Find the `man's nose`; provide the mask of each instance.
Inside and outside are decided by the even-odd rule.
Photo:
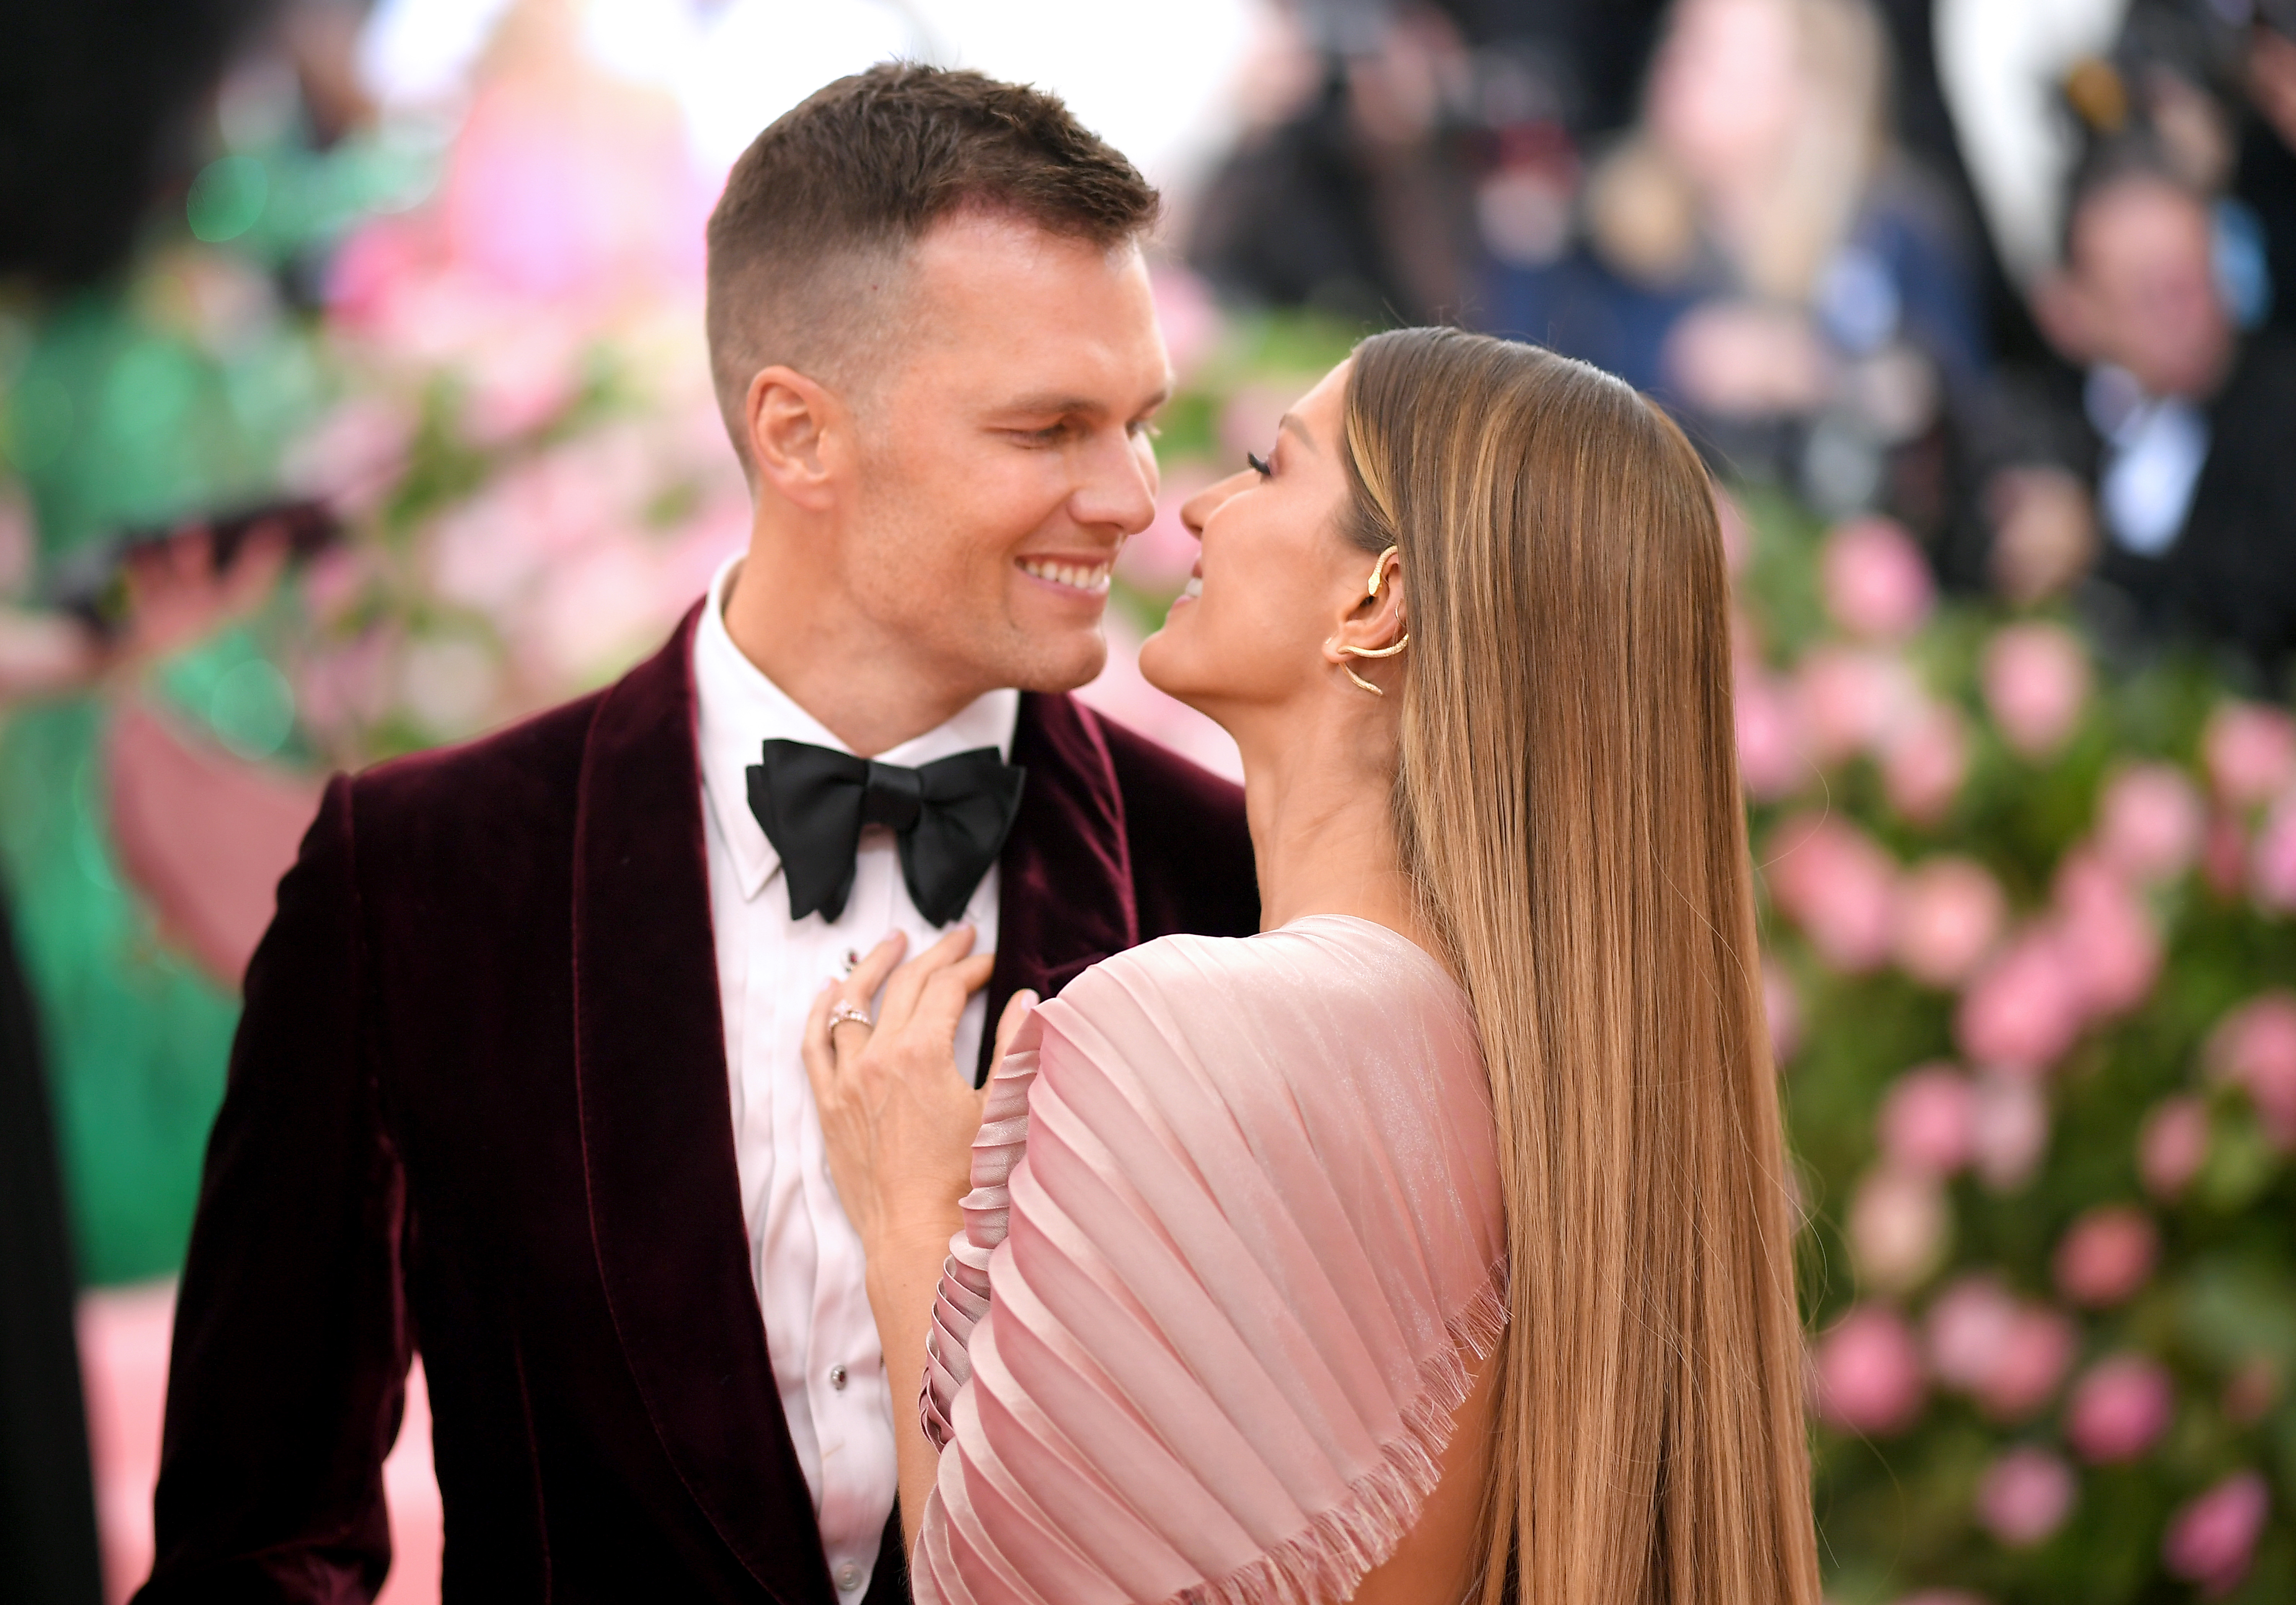
[[[1155,517],[1158,479],[1152,453],[1142,450],[1129,435],[1119,434],[1114,440],[1095,446],[1088,471],[1071,504],[1078,522],[1090,527],[1111,527],[1128,537],[1147,528]]]

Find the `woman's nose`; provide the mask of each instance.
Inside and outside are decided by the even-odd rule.
[[[1201,542],[1206,522],[1218,508],[1245,487],[1254,476],[1249,470],[1239,471],[1206,487],[1187,500],[1180,509],[1180,519],[1185,528]]]

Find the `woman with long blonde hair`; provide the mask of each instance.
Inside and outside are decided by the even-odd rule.
[[[871,1295],[888,1355],[914,1355],[921,1409],[902,1445],[901,1503],[918,1600],[959,1601],[1538,1601],[1541,1605],[1816,1605],[1789,1187],[1759,995],[1751,886],[1732,735],[1726,583],[1717,513],[1700,459],[1665,415],[1620,381],[1537,348],[1447,331],[1409,330],[1371,338],[1289,413],[1269,454],[1187,504],[1202,558],[1141,663],[1150,680],[1221,721],[1242,749],[1264,913],[1255,938],[1170,938],[1103,961],[1030,1013],[1015,1009],[985,1105],[949,1071],[962,933],[900,969],[881,950],[816,1006],[807,1050],[840,1192],[869,1248]]]

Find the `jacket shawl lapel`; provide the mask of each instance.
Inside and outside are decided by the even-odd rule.
[[[589,733],[579,781],[573,901],[578,1091],[592,1230],[602,1278],[619,1341],[667,1456],[724,1542],[772,1597],[786,1605],[828,1605],[835,1597],[817,1542],[810,1497],[789,1438],[767,1355],[740,1200],[709,899],[691,663],[694,610],[665,648],[604,694]]]

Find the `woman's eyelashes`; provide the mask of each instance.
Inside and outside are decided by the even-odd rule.
[[[1246,452],[1247,465],[1259,476],[1264,479],[1271,476],[1272,470],[1268,463],[1253,453]]]

